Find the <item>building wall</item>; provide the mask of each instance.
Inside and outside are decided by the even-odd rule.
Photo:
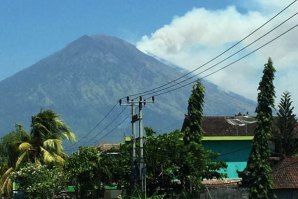
[[[248,189],[244,188],[232,187],[218,187],[214,188],[209,188],[203,193],[201,193],[199,199],[211,199],[209,198],[216,199],[248,199]]]
[[[246,167],[248,158],[251,150],[251,145],[252,141],[250,140],[203,140],[203,144],[205,148],[211,150],[220,154],[215,160],[221,161],[221,160],[226,162],[228,166],[226,170],[221,170],[220,172],[226,173],[228,178],[239,178],[237,171],[242,171]]]
[[[298,199],[298,189],[275,189],[277,190],[273,190],[273,194],[275,194],[270,198],[274,199],[276,198],[279,199]]]

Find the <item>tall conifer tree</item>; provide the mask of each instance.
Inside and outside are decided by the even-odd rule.
[[[185,144],[189,144],[191,142],[201,143],[201,140],[203,133],[201,126],[203,115],[204,94],[205,90],[203,86],[200,82],[197,82],[194,86],[192,92],[192,93],[188,101],[188,113],[187,115],[188,119],[188,123],[184,131],[184,135],[183,139]]]
[[[276,150],[281,156],[282,157],[286,157],[294,155],[298,150],[298,145],[296,139],[295,141],[295,137],[297,134],[297,130],[296,132],[295,127],[297,124],[296,116],[293,112],[294,107],[292,105],[291,96],[289,92],[284,92],[282,96],[281,100],[278,106],[279,109],[277,115],[278,115],[277,122],[278,131],[276,133]]]
[[[263,76],[259,84],[258,91],[258,105],[256,109],[257,128],[256,126],[252,147],[246,168],[240,175],[243,179],[243,185],[249,187],[249,199],[268,199],[270,194],[270,190],[272,187],[271,171],[271,167],[269,159],[271,153],[270,148],[270,141],[272,134],[272,109],[274,108],[274,104],[275,92],[273,83],[275,70],[272,61],[270,57],[268,62],[265,66],[263,72]]]
[[[226,164],[222,162],[213,162],[212,159],[218,155],[210,151],[204,149],[201,141],[203,134],[203,130],[201,126],[203,115],[204,93],[205,90],[203,86],[199,81],[193,87],[192,93],[188,101],[188,115],[187,115],[182,128],[184,145],[185,161],[182,169],[183,177],[182,181],[185,189],[196,197],[199,192],[203,187],[201,182],[203,178],[219,178],[223,176],[217,172],[220,168],[225,168]]]

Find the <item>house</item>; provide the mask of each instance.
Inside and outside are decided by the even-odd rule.
[[[296,157],[287,157],[280,161],[275,165],[274,164],[272,171],[273,189],[273,193],[277,199],[297,199],[298,197],[298,158]]]
[[[248,158],[251,150],[251,146],[253,138],[254,130],[256,126],[255,120],[251,117],[243,115],[238,115],[234,117],[214,116],[210,116],[204,117],[202,122],[202,126],[204,133],[202,140],[203,146],[207,149],[212,150],[220,155],[214,160],[222,161],[226,161],[228,167],[220,172],[227,174],[227,178],[234,179],[239,178],[237,171],[242,171],[246,167]],[[187,115],[183,124],[182,131],[184,130],[187,124]]]

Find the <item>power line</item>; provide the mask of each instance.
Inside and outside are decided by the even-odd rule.
[[[117,128],[125,122],[129,117],[129,114],[128,116],[124,118],[121,122],[108,132],[100,137],[98,141],[98,142],[111,133]]]
[[[238,45],[252,35],[262,28],[282,13],[295,3],[298,0],[295,0],[288,5],[283,9],[267,21],[238,42],[227,49],[218,55],[203,64],[197,68],[185,74],[180,77],[173,80],[167,83],[155,88],[131,95],[129,96],[134,96],[147,93],[146,95],[149,95],[151,91],[156,91],[151,93],[152,94],[154,93],[158,93],[156,96],[168,93],[172,91],[176,90],[191,84],[197,81],[193,81],[177,88],[172,89],[161,93],[159,93],[158,92],[171,88],[184,82],[212,68],[228,59],[241,51],[245,49],[245,48],[240,49],[240,50],[226,58],[214,65],[197,74],[186,79],[180,82],[166,88],[158,90],[160,88],[164,87],[173,83],[189,75],[210,63],[232,49],[233,48]],[[199,79],[202,79],[211,75],[239,61],[249,55],[255,52],[278,38],[296,27],[297,25],[290,29],[269,42],[255,50],[250,53],[249,53],[237,60]],[[80,139],[86,138],[108,117],[117,105],[116,103],[99,122],[82,137]],[[298,14],[296,13],[271,30],[248,45],[246,47],[250,46],[251,45],[265,36],[277,28],[296,15]],[[104,130],[106,129],[105,127]]]
[[[195,69],[175,79],[160,86],[141,92],[130,95],[131,97],[145,94],[161,88],[173,83],[189,75],[215,60],[216,59],[220,57],[227,52],[238,45],[245,40],[258,31],[265,26],[282,13],[294,4],[297,0],[295,0],[292,2],[276,14],[267,21],[239,41],[221,53],[198,67]],[[122,99],[126,97],[121,98]]]
[[[229,59],[242,51],[246,49],[253,44],[262,39],[266,36],[271,33],[278,28],[294,17],[298,14],[298,12],[296,12],[296,13],[292,15],[288,18],[270,30],[261,36],[256,39],[239,50],[225,58],[218,62],[214,64],[200,72],[181,81],[177,82],[177,83],[167,87],[160,89],[156,91],[150,92],[147,94],[144,95],[152,95],[161,91],[166,90],[182,83],[194,78],[203,73],[211,69]]]
[[[111,113],[115,108],[116,107],[118,103],[116,103],[107,113],[99,122],[96,122],[98,123],[83,136],[80,138],[79,138],[80,140],[87,137],[101,124]]]
[[[194,83],[197,81],[203,79],[216,73],[236,63],[250,55],[261,49],[289,32],[294,29],[298,26],[298,24],[297,24],[286,31],[280,34],[276,37],[267,42],[256,49],[248,53],[236,60],[224,66],[219,69],[204,76],[198,79],[198,80],[192,81],[183,85],[164,92],[158,93],[163,90],[165,89],[163,89],[159,90],[161,91],[156,91],[157,94],[154,96],[157,96],[165,94],[179,89]],[[271,31],[275,29],[293,17],[298,14],[298,13],[296,13],[290,17],[286,20],[271,30]],[[210,67],[201,72],[202,73],[214,67],[216,65],[214,65]],[[109,124],[103,131],[108,127],[115,121],[113,119]],[[257,39],[258,40],[268,34],[269,34],[270,31]],[[248,46],[255,42],[256,40],[255,41],[247,45]],[[114,119],[117,119],[120,115],[117,115],[119,116]],[[98,136],[97,134],[95,137]],[[121,114],[123,112],[119,113]]]
[[[80,138],[79,138],[78,142],[72,143],[70,147],[69,145],[65,150],[69,149],[70,148],[72,149],[76,145],[83,139],[87,137],[102,123],[113,111],[116,107],[117,106],[117,102],[106,114],[105,116],[104,114],[104,117],[94,125],[94,127],[90,129],[87,133]]]
[[[77,145],[80,143],[80,145],[84,145],[88,144],[92,141],[96,139],[98,135],[99,136],[102,133],[114,123],[115,121],[116,120],[121,116],[126,109],[128,107],[126,107],[122,109],[122,111],[115,116],[101,131],[94,136],[90,138],[86,141],[82,143],[79,142],[75,143]],[[69,150],[77,148],[78,147],[76,147],[73,145],[74,146],[66,149]]]
[[[282,33],[276,37],[262,45],[256,49],[252,51],[251,52],[246,54],[238,59],[222,67],[217,70],[210,73],[194,81],[192,81],[188,83],[173,89],[163,92],[156,94],[155,95],[155,96],[159,96],[165,94],[179,89],[192,84],[200,80],[210,76],[232,65],[236,63],[250,55],[254,53],[271,43],[279,38],[284,35],[296,28],[297,28],[298,24],[296,24],[296,25],[292,27],[286,31]]]

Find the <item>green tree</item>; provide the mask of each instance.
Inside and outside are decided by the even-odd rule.
[[[239,175],[243,178],[242,185],[249,187],[249,198],[254,199],[268,199],[270,195],[270,190],[272,187],[271,171],[271,167],[269,159],[271,153],[270,148],[270,140],[272,136],[272,123],[273,119],[272,114],[272,110],[274,107],[274,102],[275,92],[273,83],[275,70],[272,61],[270,57],[268,62],[265,66],[263,72],[263,76],[259,84],[258,91],[258,104],[256,110],[257,115],[256,116],[257,124],[250,154],[246,169]]]
[[[294,107],[292,105],[291,96],[289,92],[284,92],[282,96],[281,100],[278,106],[279,109],[277,115],[277,122],[276,124],[278,128],[278,130],[275,135],[276,137],[276,150],[281,156],[282,157],[286,157],[291,156],[298,152],[298,145],[296,139],[297,131],[295,128],[297,124],[296,116],[293,112]]]
[[[13,131],[4,136],[0,141],[0,153],[1,163],[4,164],[9,167],[15,167],[15,164],[18,158],[19,154],[18,146],[23,142],[28,140],[29,138],[28,134],[27,133],[23,128],[21,125],[16,125],[16,129]]]
[[[64,165],[64,159],[66,156],[63,151],[63,139],[67,139],[71,141],[75,141],[75,134],[69,130],[65,123],[61,120],[57,114],[51,110],[45,110],[32,117],[31,130],[30,134],[28,134],[21,128],[16,130],[21,132],[23,141],[21,142],[18,147],[20,153],[15,163],[15,156],[11,156],[12,163],[11,164],[12,166],[7,169],[1,177],[0,186],[2,195],[9,196],[12,191],[12,182],[10,178],[12,172],[18,170],[24,163],[29,162],[39,164],[51,164]],[[8,143],[14,147],[16,143],[12,141]],[[15,153],[12,146],[9,153]],[[15,136],[20,136],[17,132]]]
[[[16,167],[20,166],[16,164],[18,158],[20,154],[18,148],[19,144],[23,142],[27,140],[28,140],[28,135],[22,127],[21,125],[16,125],[16,127],[15,131],[9,133],[2,138],[1,137],[0,146],[1,168],[1,172],[0,187],[1,195],[7,197],[11,197],[12,191],[12,182],[10,178],[10,174]]]
[[[132,176],[131,175],[132,153],[132,144],[129,142],[125,142],[127,143],[120,144],[120,149],[117,150],[112,148],[111,150],[101,152],[100,167],[101,178],[101,182],[106,185],[109,185],[116,184],[120,190],[121,187],[125,187],[127,189],[132,189],[131,182],[130,180]]]
[[[56,193],[57,194],[65,188],[66,184],[66,179],[64,174],[62,168],[57,167],[51,168],[45,165],[38,165],[34,163],[27,163],[21,168],[17,171],[13,172],[11,176],[11,179],[18,184],[18,190],[23,192],[25,198],[30,199],[52,199]]]
[[[183,130],[184,134],[183,139],[185,145],[189,145],[192,142],[200,144],[201,142],[202,137],[203,133],[203,130],[201,126],[203,115],[204,94],[205,90],[203,86],[200,82],[197,82],[193,87],[191,96],[190,97],[188,101],[188,111],[186,124],[184,124]]]
[[[182,170],[183,175],[182,182],[186,191],[195,194],[202,190],[203,187],[201,182],[203,178],[212,178],[214,177],[219,178],[223,176],[216,171],[223,167],[226,167],[226,164],[222,162],[215,162],[211,160],[216,157],[216,154],[210,151],[204,149],[203,145],[201,140],[203,135],[203,130],[201,126],[203,115],[204,93],[204,89],[203,85],[198,81],[194,86],[190,97],[188,101],[188,113],[183,125],[182,131],[183,131],[184,150],[185,160]]]
[[[75,135],[53,110],[45,110],[32,117],[31,128],[30,136],[28,141],[24,142],[19,145],[19,149],[22,153],[19,158],[20,163],[24,160],[29,162],[50,164],[51,163],[63,165],[64,163],[64,158],[66,155],[63,151],[63,139],[66,139],[70,141],[75,141]]]
[[[182,177],[181,170],[184,161],[183,152],[183,146],[184,146],[181,132],[177,130],[172,132],[160,135],[156,135],[156,134],[153,130],[149,128],[145,128],[147,136],[146,143],[144,148],[145,152],[146,171],[148,195],[152,195],[159,190],[164,190],[165,192],[169,192],[175,190],[176,192],[181,191],[181,186],[177,183],[180,179]]]
[[[94,190],[98,187],[100,186],[100,153],[96,148],[92,147],[80,147],[78,153],[74,153],[68,158],[67,159],[65,164],[64,169],[67,175],[68,180],[71,182],[75,183],[77,188],[78,192],[80,198],[88,198],[88,190]]]

